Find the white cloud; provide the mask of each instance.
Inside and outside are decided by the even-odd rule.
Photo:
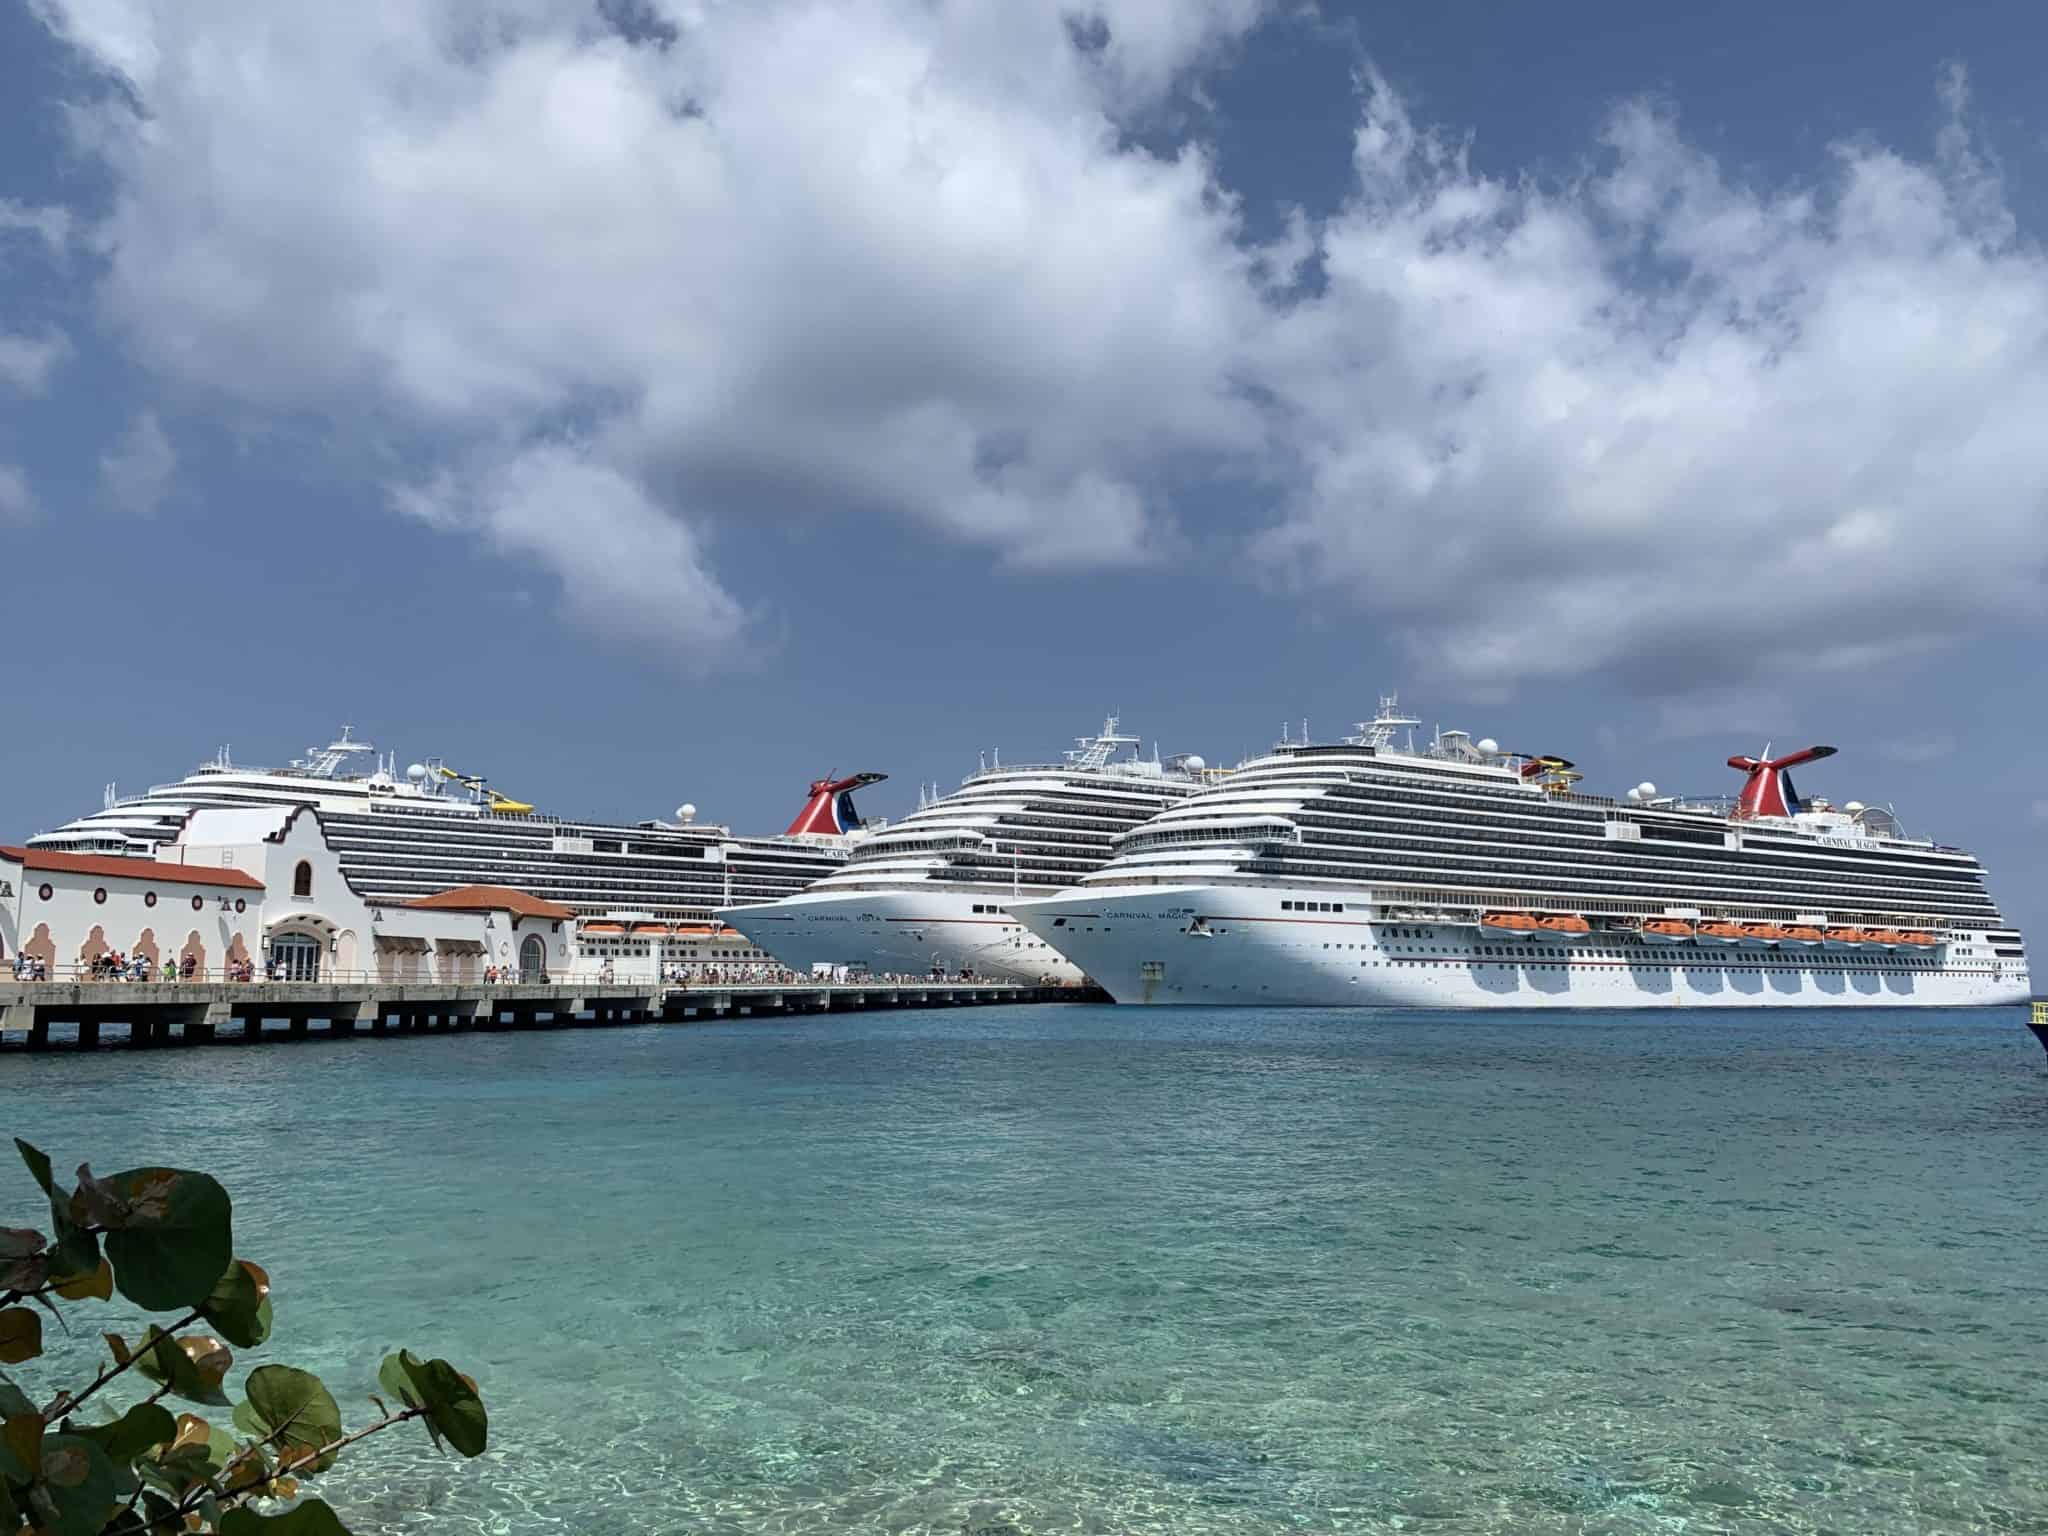
[[[144,411],[134,420],[118,442],[101,457],[99,468],[102,491],[115,506],[139,516],[153,515],[168,490],[176,468],[176,454],[153,411]]]
[[[35,516],[37,505],[32,490],[23,472],[15,466],[0,461],[0,525],[12,523],[26,523]]]
[[[40,337],[0,332],[0,384],[26,394],[40,394],[46,389],[50,376],[70,352],[69,342],[60,332],[50,331]]]
[[[65,249],[71,234],[72,217],[68,210],[58,207],[31,205],[12,199],[0,198],[0,236],[27,234],[38,237],[50,254],[59,254]]]
[[[1269,493],[1235,528],[1263,569],[1397,627],[1446,672],[1492,684],[1606,668],[1674,688],[1771,672],[1877,669],[2039,604],[2048,490],[2048,261],[2018,234],[1994,166],[1968,135],[1964,77],[1939,82],[1950,116],[1924,159],[1864,144],[1841,146],[1808,185],[1759,189],[1730,176],[1649,108],[1619,110],[1593,170],[1562,184],[1487,178],[1375,81],[1355,143],[1356,190],[1333,218],[1297,221],[1282,247],[1255,251],[1199,143],[1155,156],[1131,138],[1268,12],[1264,0],[857,0],[649,1],[637,45],[576,0],[377,0],[305,11],[286,28],[262,0],[170,9],[130,0],[38,0],[55,28],[127,85],[79,120],[120,189],[105,229],[107,312],[165,374],[256,405],[409,432],[434,445],[462,528],[557,575],[569,610],[605,629],[713,643],[745,628],[744,607],[706,568],[705,535],[726,519],[889,515],[1022,567],[1061,568],[1180,558],[1174,492],[1219,465]],[[677,530],[653,564],[707,606],[699,619],[665,618],[643,575],[587,552],[647,547],[657,525]],[[435,506],[432,462],[400,504]],[[584,507],[572,534],[545,509]]]
[[[121,187],[106,234],[110,312],[160,370],[271,407],[400,420],[462,445],[577,429],[586,459],[634,483],[639,500],[693,527],[724,517],[893,514],[1027,568],[1130,563],[1174,548],[1157,466],[1256,448],[1261,427],[1224,365],[1261,318],[1231,207],[1196,149],[1162,160],[1125,146],[1112,113],[1147,103],[1257,16],[1251,0],[1094,6],[1109,31],[1078,42],[1059,7],[914,0],[663,7],[674,45],[641,47],[595,29],[588,7],[540,0],[422,8],[399,0],[319,9],[282,28],[262,0],[191,10],[51,3],[60,29],[141,98],[146,120],[110,95],[92,130]],[[529,549],[568,580],[563,549],[534,539]]]
[[[566,612],[588,627],[624,640],[663,646],[676,665],[693,670],[745,630],[747,614],[704,568],[695,534],[652,502],[632,478],[596,461],[573,442],[531,445],[464,477],[444,472],[428,484],[394,488],[393,499],[399,510],[445,532],[474,536],[499,553],[536,560],[560,577]]]
[[[1609,123],[1606,167],[1564,187],[1495,180],[1472,170],[1459,146],[1418,128],[1386,86],[1375,82],[1356,148],[1357,196],[1321,234],[1327,288],[1276,326],[1268,373],[1285,392],[1305,485],[1289,515],[1261,544],[1269,561],[1405,627],[1420,652],[1464,677],[1506,679],[1615,668],[1661,690],[1795,668],[1811,673],[1878,668],[2040,603],[2048,497],[2048,260],[2016,237],[2002,200],[1953,121],[1932,164],[1868,146],[1840,146],[1822,183],[1773,193],[1742,186],[1684,140],[1672,119],[1637,105]]]

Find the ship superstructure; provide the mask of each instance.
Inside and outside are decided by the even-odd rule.
[[[1213,777],[1200,757],[1144,758],[1138,738],[1123,733],[1115,715],[1055,764],[985,764],[949,795],[929,797],[913,814],[863,840],[846,863],[795,897],[719,915],[791,967],[848,966],[877,974],[923,974],[935,969],[1001,979],[1079,979],[1071,963],[1008,915],[1007,903],[1071,887],[1112,855],[1118,837],[1193,794]]]
[[[1444,730],[1418,748],[1414,721],[1387,698],[1374,719],[1337,744],[1284,743],[1120,837],[1115,857],[1082,878],[1077,890],[1012,906],[1023,923],[1121,1001],[1342,1006],[1942,1005],[2019,1002],[2029,994],[2025,948],[1988,893],[1981,864],[1968,852],[1905,836],[1888,811],[1799,798],[1787,771],[1835,749],[1729,759],[1747,778],[1734,802],[1661,796],[1647,783],[1616,799],[1581,793],[1573,764]]]
[[[383,757],[345,728],[338,739],[279,770],[239,766],[225,749],[183,779],[122,799],[109,787],[103,809],[28,840],[30,845],[77,853],[111,853],[151,858],[176,841],[191,813],[202,808],[292,805],[313,809],[351,887],[372,903],[396,904],[466,885],[501,885],[567,905],[583,916],[645,921],[653,928],[710,924],[715,910],[790,896],[844,863],[863,829],[851,802],[853,789],[882,779],[878,773],[816,783],[796,829],[779,836],[738,837],[727,826],[696,822],[694,806],[679,807],[674,821],[651,820],[625,825],[547,815],[431,758],[397,773],[395,757]]]

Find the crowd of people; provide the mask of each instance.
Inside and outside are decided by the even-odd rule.
[[[107,950],[81,961],[75,969],[75,979],[91,982],[124,983],[160,982],[167,983],[202,981],[208,979],[194,953],[165,957],[159,965],[144,953]],[[18,981],[50,981],[50,964],[41,956],[19,952],[13,959],[13,978]],[[253,960],[242,958],[228,960],[220,969],[220,979],[230,982],[254,982],[257,970]],[[274,960],[265,966],[265,980],[286,980],[281,963]]]

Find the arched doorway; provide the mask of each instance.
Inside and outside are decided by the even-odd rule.
[[[545,961],[546,945],[539,935],[528,935],[520,945],[520,979],[527,981],[539,981],[545,971]]]
[[[280,979],[291,981],[318,981],[322,946],[319,940],[310,935],[299,933],[275,935],[269,943],[270,959]]]

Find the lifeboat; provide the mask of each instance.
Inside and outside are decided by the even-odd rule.
[[[1483,915],[1480,921],[1481,930],[1497,937],[1523,939],[1531,938],[1539,931],[1538,921],[1533,915],[1523,912],[1490,912]]]
[[[1656,944],[1678,944],[1691,942],[1695,936],[1691,923],[1674,919],[1651,919],[1641,925],[1641,933],[1645,941]]]
[[[1766,923],[1741,924],[1745,944],[1751,947],[1776,947],[1787,935],[1787,930],[1779,925]]]
[[[1836,926],[1827,928],[1824,933],[1825,947],[1829,949],[1845,949],[1863,947],[1869,940],[1865,930],[1850,926]]]
[[[1697,930],[1698,942],[1732,947],[1744,944],[1749,938],[1744,926],[1732,922],[1718,921],[1701,924]]]
[[[1923,930],[1907,930],[1901,935],[1905,943],[1920,948],[1930,948],[1939,945],[1941,940],[1935,933]]]
[[[1576,941],[1588,938],[1592,931],[1591,924],[1582,916],[1573,914],[1544,916],[1538,920],[1538,928],[1544,936]]]
[[[1823,944],[1824,936],[1819,928],[1803,925],[1795,925],[1783,928],[1780,942],[1785,945],[1797,947],[1815,947]]]
[[[1866,937],[1867,942],[1887,948],[1896,948],[1908,942],[1904,934],[1898,930],[1889,928],[1868,930]]]

